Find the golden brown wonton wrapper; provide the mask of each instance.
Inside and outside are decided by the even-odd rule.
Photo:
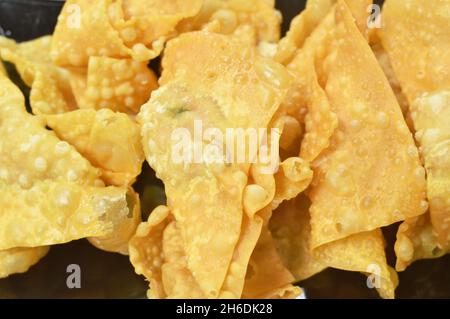
[[[68,71],[56,66],[52,64],[50,57],[50,52],[51,36],[44,36],[33,40],[16,44],[14,41],[4,38],[0,42],[0,56],[5,60],[14,64],[23,81],[31,88],[30,93],[30,102],[34,114],[51,114],[62,113],[76,108],[76,103],[71,89]]]
[[[65,66],[86,67],[89,61],[89,57],[98,56],[106,56],[114,58],[130,58],[143,62],[157,57],[161,52],[167,38],[173,33],[178,22],[185,18],[192,17],[200,10],[202,0],[192,0],[188,1],[180,0],[175,1],[157,0],[146,1],[142,0],[133,1],[125,0],[101,0],[97,1],[83,0],[71,0],[66,2],[59,17],[52,43],[52,60],[59,65]]]
[[[270,0],[232,0],[228,1],[214,0],[204,0],[202,7],[199,13],[193,17],[183,21],[177,29],[182,32],[197,30],[202,29],[233,36],[247,44],[254,45],[262,44],[271,47],[270,43],[274,43],[279,40],[280,34],[281,14],[274,7],[276,1]]]
[[[153,71],[148,68],[146,62],[139,62],[128,59],[118,59],[106,57],[90,57],[87,70],[81,69],[71,70],[70,75],[71,82],[73,89],[76,94],[77,101],[80,108],[86,108],[99,109],[108,108],[114,111],[118,111],[130,114],[136,114],[140,108],[149,98],[152,91],[158,86],[156,77]]]
[[[5,278],[12,274],[21,273],[27,272],[29,268],[35,264],[47,254],[49,250],[49,246],[40,246],[42,247],[28,248],[15,248],[4,250],[0,250],[0,278]]]
[[[307,106],[306,124],[301,153],[304,158],[311,161],[315,177],[309,194],[312,204],[310,208],[311,226],[310,251],[318,259],[319,265],[311,264],[311,270],[320,269],[320,264],[342,269],[373,273],[369,266],[373,263],[380,268],[382,281],[379,290],[382,297],[393,298],[397,279],[391,276],[391,271],[386,264],[383,238],[379,228],[423,213],[426,208],[424,175],[416,147],[405,123],[400,109],[385,77],[367,43],[354,21],[351,11],[344,1],[339,1],[336,6],[304,42],[302,49],[298,51],[289,66],[297,75],[298,92],[306,94],[306,100],[297,104],[297,108],[303,104]],[[287,108],[288,113],[296,109],[294,104]],[[348,257],[342,257],[343,253],[352,252]],[[391,188],[395,184],[395,193]],[[356,54],[358,59],[352,58]]]
[[[309,208],[311,203],[305,196],[300,196],[295,199],[281,204],[279,208],[274,211],[274,215],[270,222],[270,228],[275,240],[275,244],[283,262],[292,273],[297,281],[306,279],[328,267],[346,270],[358,271],[367,274],[372,284],[379,292],[383,298],[392,298],[398,281],[396,274],[387,264],[384,252],[384,241],[380,230],[355,234],[344,239],[337,241],[330,245],[324,245],[314,250],[310,249],[311,230]]]
[[[450,4],[446,1],[434,0],[427,1],[413,0],[407,2],[400,0],[387,0],[384,5],[382,14],[384,23],[384,27],[378,31],[382,44],[389,56],[395,73],[410,104],[423,94],[437,91],[450,86],[450,71],[448,67],[450,59],[449,26],[449,8]]]
[[[183,247],[187,260],[187,268],[206,297],[231,296],[239,297],[247,262],[241,262],[239,253],[237,262],[241,265],[234,276],[233,255],[242,246],[246,254],[250,254],[258,236],[250,236],[251,244],[246,241],[240,241],[246,214],[251,220],[262,205],[254,204],[267,201],[267,193],[262,186],[247,185],[247,175],[250,167],[249,162],[224,164],[225,158],[209,163],[199,163],[175,162],[171,156],[171,133],[178,128],[186,128],[190,134],[194,131],[195,120],[202,120],[203,129],[214,127],[225,133],[225,128],[266,128],[274,112],[283,98],[289,84],[290,78],[282,66],[256,55],[254,48],[244,46],[232,37],[205,32],[186,33],[168,43],[163,62],[163,74],[160,81],[162,86],[153,93],[149,103],[143,106],[138,118],[142,126],[144,150],[150,164],[165,184],[169,207],[181,236]],[[228,283],[230,275],[237,280],[231,287]],[[255,112],[261,113],[259,117],[250,116]],[[210,196],[200,196],[207,192]],[[170,295],[178,295],[175,290]],[[202,64],[197,63],[201,56]]]
[[[40,246],[42,247],[28,248],[15,248],[3,250],[0,250],[0,278],[5,278],[12,274],[26,272],[29,268],[35,264],[42,258],[46,255],[49,250],[49,246]],[[2,62],[0,60],[0,78],[7,74],[5,69]]]
[[[323,270],[328,267],[320,259],[315,257],[310,248],[311,231],[309,210],[310,202],[306,196],[302,195],[294,199],[283,203],[275,210],[269,224],[269,227],[274,239],[274,243],[283,262],[293,275],[296,281],[300,281],[306,279]]]
[[[2,232],[6,237],[1,240],[1,249],[20,247],[32,247],[64,242],[88,236],[106,235],[112,231],[115,225],[127,220],[128,210],[126,198],[127,188],[103,188],[103,182],[99,179],[100,173],[68,144],[59,140],[53,133],[45,129],[45,125],[42,121],[26,112],[23,97],[18,89],[2,76],[0,80],[0,120],[2,124],[0,131],[2,137],[0,147],[0,186],[5,196],[1,197],[3,210],[1,218]],[[25,265],[17,265],[17,270],[22,271],[37,260],[36,256],[44,256],[40,253],[24,250],[22,254],[12,251],[16,259],[23,255]]]
[[[268,222],[272,215],[272,211],[270,207],[266,207],[259,213],[262,217],[264,224],[256,246],[251,256],[246,273],[244,289],[242,294],[242,298],[252,299],[261,298],[280,299],[278,298],[289,299],[294,298],[300,295],[302,291],[299,287],[293,286],[294,278],[290,271],[283,264],[272,237],[272,235],[268,228]]]
[[[315,184],[310,193],[311,201],[312,248],[359,232],[373,230],[422,213],[425,187],[423,175],[414,174],[419,170],[423,171],[413,139],[404,121],[401,111],[385,77],[367,43],[358,30],[345,3],[341,2],[336,8],[336,25],[333,31],[333,38],[327,46],[327,56],[324,57],[322,69],[326,82],[322,84],[325,89],[331,108],[338,118],[338,127],[332,138],[330,147],[323,152],[315,162]],[[392,184],[396,186],[396,191],[389,194]],[[358,54],[359,59],[352,59],[354,52]],[[340,89],[343,84],[349,91]]]
[[[150,215],[148,221],[140,224],[134,237],[131,239],[129,248],[130,254],[130,260],[134,266],[137,274],[143,274],[151,284],[147,294],[149,298],[205,298],[206,296],[200,288],[187,266],[186,255],[183,246],[183,240],[180,232],[169,210],[166,206],[159,206]]]
[[[394,72],[409,103],[412,122],[416,132],[415,137],[420,146],[427,174],[427,196],[430,203],[430,215],[408,220],[399,228],[395,248],[397,256],[397,270],[404,270],[413,260],[438,257],[450,250],[450,129],[448,124],[450,120],[450,38],[450,3],[436,0],[428,1],[402,1],[390,0],[385,3],[383,10],[384,28],[378,32],[384,48],[389,56]]]
[[[115,224],[125,219],[129,213],[126,200],[126,189],[115,188],[111,187],[103,188],[90,187],[68,182],[37,181],[27,190],[16,184],[9,185],[3,182],[0,183],[2,214],[0,218],[0,231],[2,235],[0,243],[0,250],[18,247],[32,247],[62,243],[90,236],[104,236],[111,232]]]
[[[279,62],[285,64],[289,63],[294,56],[297,49],[302,47],[305,41],[331,10],[333,6],[337,1],[335,0],[308,0],[306,4],[305,10],[292,20],[290,26],[289,30],[285,37],[280,40],[274,59]],[[372,3],[372,0],[345,0],[355,18],[358,27],[363,33],[366,29],[366,25],[368,16],[367,9]]]
[[[71,144],[86,158],[95,166],[102,170],[102,178],[108,185],[125,186],[131,185],[135,181],[137,176],[140,174],[144,156],[140,139],[140,128],[137,123],[122,113],[116,113],[108,109],[98,110],[83,109],[57,115],[43,116],[46,123],[56,134],[61,139]]]
[[[371,39],[371,47],[377,59],[380,66],[383,70],[397,98],[397,100],[401,108],[406,121],[411,131],[413,131],[413,125],[410,121],[409,106],[407,99],[403,92],[400,84],[393,70],[389,57],[387,53],[383,48],[375,32]]]

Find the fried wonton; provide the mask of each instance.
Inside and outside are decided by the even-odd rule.
[[[58,19],[52,43],[52,59],[56,64],[64,66],[87,67],[90,57],[97,56],[105,56],[115,58],[130,58],[142,62],[155,58],[160,54],[164,46],[164,42],[174,33],[176,25],[183,19],[194,16],[200,9],[202,0],[192,0],[188,1],[180,0],[175,1],[157,0],[148,1],[142,0],[131,1],[127,0],[101,0],[97,1],[83,0],[71,0],[66,2]]]
[[[311,232],[309,211],[310,201],[304,196],[300,196],[295,199],[284,203],[275,211],[270,223],[270,229],[273,235],[276,247],[284,263],[294,276],[297,282],[308,278],[328,267],[361,272],[367,274],[372,284],[371,288],[376,288],[383,298],[393,298],[398,281],[396,274],[387,264],[384,252],[384,241],[380,230],[369,232],[364,232],[352,235],[342,240],[337,241],[329,245],[325,245],[313,250],[310,247]]]
[[[151,213],[148,221],[140,224],[136,233],[130,241],[129,249],[130,253],[130,261],[134,265],[136,273],[144,275],[150,283],[148,298],[206,298],[207,296],[201,289],[192,273],[188,268],[183,239],[175,221],[168,208],[164,206],[159,206]],[[218,297],[223,298],[237,298],[241,296],[248,262],[261,232],[262,220],[259,216],[250,217],[244,214],[242,225],[241,237],[238,242],[224,282]]]
[[[388,0],[383,7],[383,18],[385,25],[379,33],[383,47],[388,55],[394,72],[409,103],[412,121],[414,125],[416,141],[419,143],[426,170],[427,180],[427,195],[430,205],[429,215],[408,220],[400,227],[395,247],[398,259],[397,268],[402,271],[415,259],[439,257],[450,249],[450,129],[448,124],[450,120],[450,34],[450,2],[437,0],[425,1],[414,0],[407,2],[395,0]]]
[[[396,281],[385,262],[383,236],[378,228],[422,214],[426,210],[424,177],[417,150],[395,97],[366,40],[356,24],[351,11],[344,1],[339,2],[305,41],[302,48],[298,51],[289,66],[300,78],[300,93],[307,93],[306,103],[307,109],[305,132],[301,153],[305,159],[313,161],[314,178],[309,194],[312,203],[310,209],[311,236],[309,249],[327,266],[363,272],[371,261],[379,266],[382,271],[382,285],[379,290],[382,297],[393,297]],[[354,251],[352,258],[342,257],[342,252]],[[318,143],[308,143],[308,139],[322,141]],[[373,254],[368,253],[372,248]]]
[[[130,59],[119,59],[104,57],[90,57],[87,70],[81,69],[73,70],[69,73],[73,90],[76,94],[77,101],[80,108],[86,108],[99,109],[108,108],[112,110],[130,114],[136,114],[139,110],[141,105],[148,101],[151,93],[157,86],[157,80],[154,72],[147,67],[147,63],[143,62],[134,61]]]
[[[0,167],[2,179],[8,183],[18,183],[24,188],[31,187],[34,181],[48,179],[63,179],[67,181],[76,181],[85,185],[94,185],[99,183],[100,171],[95,168],[72,147],[66,142],[60,141],[53,132],[45,129],[45,124],[40,118],[27,113],[24,104],[24,99],[20,91],[9,80],[0,76],[0,112],[1,124],[0,131],[3,137],[0,142]]]
[[[266,46],[274,45],[280,36],[281,14],[274,7],[276,1],[270,0],[233,0],[229,1],[215,0],[204,0],[202,7],[199,13],[193,17],[183,21],[178,28],[182,32],[197,30],[207,30],[229,35],[232,35],[247,44],[254,45],[262,44]]]
[[[397,257],[396,266],[396,271],[403,271],[414,261],[424,259],[439,258],[448,252],[441,248],[438,243],[438,239],[430,220],[430,214],[427,213],[417,217],[408,219],[402,223],[399,227],[395,244],[395,252]]]
[[[289,30],[285,37],[280,40],[274,59],[279,62],[287,65],[295,55],[295,52],[302,47],[305,41],[331,10],[333,6],[337,1],[335,0],[307,0],[305,11],[303,11],[291,21]],[[372,3],[372,0],[345,0],[355,18],[358,27],[361,31],[365,31],[368,15],[367,10]]]
[[[5,278],[12,274],[26,272],[29,268],[35,264],[42,258],[46,255],[49,250],[49,246],[41,246],[43,247],[23,248],[17,248],[2,250],[0,250],[0,278]],[[7,75],[7,73],[4,67],[2,62],[0,60],[0,77]],[[0,46],[4,45],[3,44],[2,39],[0,39]]]
[[[30,188],[26,189],[17,184],[8,184],[0,181],[0,190],[2,194],[0,201],[2,212],[0,216],[0,233],[2,234],[0,242],[0,250],[18,247],[32,247],[62,243],[90,236],[103,236],[109,234],[115,225],[126,218],[129,212],[126,200],[126,189],[107,187],[98,188],[62,181],[57,182],[47,181],[36,181]]]
[[[168,298],[204,298],[205,296],[201,290],[187,267],[186,257],[180,232],[177,228],[169,209],[165,206],[157,206],[150,215],[147,222],[144,222],[139,225],[135,234],[130,241],[129,246],[130,260],[135,268],[135,272],[145,276],[149,283],[148,297],[153,299]]]
[[[326,93],[332,110],[336,113],[338,120],[338,127],[333,136],[330,145],[319,157],[313,165],[315,169],[315,183],[310,193],[312,204],[311,209],[312,247],[316,247],[358,232],[369,231],[412,217],[420,215],[424,212],[425,181],[424,176],[415,172],[423,171],[413,139],[407,127],[398,104],[384,75],[366,41],[357,28],[345,2],[339,2],[335,12],[335,25],[320,72],[325,81],[322,85]],[[351,58],[357,51],[358,59]],[[349,90],[341,90],[343,84]],[[391,190],[395,184],[395,193]]]
[[[330,11],[319,27],[315,29],[313,34],[305,43],[303,48],[297,52],[294,58],[287,66],[290,71],[295,74],[296,78],[288,94],[279,111],[287,114],[297,119],[299,123],[304,123],[305,130],[302,138],[300,156],[310,162],[314,161],[320,154],[325,149],[330,145],[331,138],[337,128],[338,122],[337,115],[332,109],[324,89],[320,84],[318,75],[314,66],[316,59],[323,59],[324,46],[329,35],[333,27],[333,11]]]
[[[126,114],[120,113],[116,113],[108,109],[104,109],[97,111],[89,109],[84,109],[56,115],[48,115],[43,117],[47,126],[51,128],[61,140],[65,141],[74,146],[83,156],[89,160],[91,164],[101,169],[102,173],[102,178],[108,185],[127,186],[132,184],[141,171],[142,164],[144,160],[144,155],[140,139],[140,128],[136,122],[129,118]]]
[[[42,247],[28,248],[15,248],[4,250],[0,250],[0,278],[5,278],[12,274],[27,272],[29,268],[35,264],[47,254],[49,250],[49,246],[40,246]]]
[[[232,261],[242,231],[244,207],[251,207],[242,200],[255,201],[266,200],[263,189],[247,184],[250,165],[250,155],[242,164],[234,159],[228,163],[227,157],[218,153],[211,162],[202,158],[198,163],[185,158],[177,159],[172,149],[174,133],[191,135],[200,122],[204,130],[214,128],[217,134],[224,134],[227,128],[240,128],[244,129],[267,128],[272,115],[283,98],[291,79],[282,66],[257,55],[254,47],[244,46],[232,37],[206,32],[185,33],[168,43],[163,62],[163,72],[160,82],[162,86],[153,93],[149,103],[143,106],[138,118],[142,126],[144,151],[150,164],[164,183],[169,206],[182,237],[188,268],[206,297],[219,296]],[[205,140],[193,142],[207,149],[214,148]],[[250,116],[256,112],[260,113],[258,117]],[[245,154],[250,153],[244,143]]]
[[[438,91],[423,95],[412,103],[410,109],[412,118],[416,132],[415,136],[420,145],[425,164],[425,168],[427,172],[427,194],[429,201],[432,225],[437,234],[439,247],[446,250],[450,250],[450,138],[450,86],[447,90]]]
[[[384,23],[384,27],[378,31],[383,46],[390,58],[395,73],[410,104],[423,94],[450,88],[450,44],[448,40],[450,32],[450,2],[439,0],[422,1],[418,0],[405,1],[399,0],[387,0],[384,5],[382,14]]]
[[[89,236],[101,236],[109,234],[117,224],[127,220],[128,210],[126,196],[128,190],[124,188],[105,187],[100,178],[100,171],[96,169],[73,148],[66,142],[60,141],[53,133],[45,129],[45,123],[38,118],[27,113],[24,104],[24,99],[19,90],[1,74],[0,79],[0,133],[2,137],[0,144],[0,180],[2,208],[2,234],[7,237],[1,239],[1,249],[20,247],[33,247],[58,243]],[[24,261],[28,263],[25,257],[34,256],[24,252]],[[37,259],[28,259],[30,264]]]
[[[274,212],[269,224],[270,230],[274,239],[274,243],[283,263],[293,275],[296,281],[304,280],[325,269],[328,265],[324,264],[320,259],[315,257],[310,248],[311,232],[309,208],[311,203],[306,196],[302,195],[296,198],[281,204]]]
[[[6,61],[13,63],[26,85],[30,86],[30,102],[34,114],[51,114],[62,113],[76,108],[76,103],[71,89],[68,71],[56,66],[52,64],[50,57],[50,50],[51,36],[46,36],[33,40],[16,44],[15,42],[9,42],[9,46],[0,44],[0,56]]]

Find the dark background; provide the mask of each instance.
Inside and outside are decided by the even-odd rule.
[[[0,298],[145,298],[147,284],[143,277],[136,276],[126,256],[104,252],[93,247],[85,239],[66,244],[53,246],[47,256],[26,273],[13,275],[6,279],[0,279]],[[58,1],[18,0],[0,0],[0,33],[20,41],[29,40],[39,36],[52,33],[62,2]],[[405,271],[399,274],[400,284],[397,290],[397,298],[450,298],[450,255],[436,260],[425,260],[416,262]],[[301,283],[306,289],[307,298],[378,298],[377,292],[367,288],[364,274],[329,269]],[[283,32],[287,30],[291,19],[303,9],[305,0],[277,0],[277,6],[283,13]],[[66,269],[69,264],[78,264],[81,268],[81,289],[68,289],[66,283],[67,276]],[[143,173],[135,186],[141,194],[149,190],[148,185],[161,185],[146,164]],[[395,261],[392,245],[398,225],[393,225],[383,230],[388,243],[387,253],[390,264],[393,265]],[[164,201],[161,195],[159,200],[143,203],[143,211],[146,212]],[[15,73],[9,65],[10,72]],[[16,74],[15,80],[19,81]]]

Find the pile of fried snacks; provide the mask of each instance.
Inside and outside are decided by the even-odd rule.
[[[12,83],[0,60],[0,278],[26,271],[46,255],[51,246],[85,238],[98,249],[129,255],[131,266],[149,282],[148,298],[296,298],[302,294],[302,281],[329,267],[366,274],[368,287],[376,289],[382,298],[394,298],[398,280],[397,271],[403,271],[415,260],[440,257],[450,251],[450,0],[386,0],[378,17],[372,17],[371,0],[309,0],[305,9],[292,20],[289,31],[281,39],[280,30],[282,17],[273,0],[67,0],[53,34],[22,43],[0,36],[0,58],[14,67],[30,90],[28,111],[21,91]],[[146,160],[163,184],[167,203],[143,214],[149,219],[142,221],[140,197],[133,187]],[[382,228],[399,223],[394,247],[396,264],[388,265]],[[152,70],[148,64],[160,57],[160,70]]]

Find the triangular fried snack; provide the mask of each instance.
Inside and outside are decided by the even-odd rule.
[[[144,160],[144,155],[140,139],[140,126],[125,114],[105,109],[97,111],[89,109],[83,109],[57,115],[48,115],[43,117],[47,126],[51,128],[61,140],[65,141],[72,145],[87,159],[95,166],[101,169],[102,173],[102,178],[108,185],[127,186],[132,184],[141,171],[142,164]]]
[[[160,54],[164,46],[164,42],[174,33],[177,23],[181,20],[195,15],[200,9],[201,0],[179,1],[153,0],[149,2],[142,0],[132,1],[122,0],[118,1],[106,0],[93,1],[87,0],[71,0],[66,2],[59,17],[52,41],[52,58],[55,63],[63,66],[86,67],[89,61],[89,57],[96,56],[105,56],[115,58],[130,58],[142,62],[155,58]]]
[[[313,248],[359,232],[370,231],[424,213],[425,184],[424,175],[415,173],[422,169],[413,139],[404,120],[399,106],[389,84],[364,38],[359,31],[349,10],[345,3],[340,1],[336,8],[334,38],[328,45],[328,54],[323,61],[322,72],[327,81],[323,85],[332,109],[338,117],[338,127],[332,138],[331,144],[314,163],[315,181],[310,193],[312,203],[311,212],[312,240],[311,244]],[[358,55],[358,59],[353,58],[354,53]],[[342,90],[343,85],[348,89]],[[395,185],[395,191],[391,188]]]
[[[50,52],[51,36],[45,36],[32,40],[16,44],[14,41],[8,41],[9,45],[0,43],[0,54],[3,59],[15,65],[18,72],[25,83],[31,88],[30,93],[30,102],[34,114],[51,114],[62,113],[76,108],[76,102],[70,84],[69,75],[68,71],[52,64],[50,57]]]
[[[424,216],[406,221],[399,229],[396,246],[397,259],[397,269],[404,270],[412,261],[422,258],[436,258],[450,251],[450,130],[449,126],[450,112],[450,2],[437,0],[423,1],[416,0],[407,2],[394,0],[388,0],[384,5],[382,14],[385,26],[378,34],[391,62],[392,68],[404,94],[409,102],[409,109],[415,132],[415,136],[420,147],[426,170],[427,180],[427,195],[429,202],[429,216]]]
[[[289,30],[286,35],[280,41],[274,59],[279,62],[287,65],[295,55],[295,53],[298,49],[303,47],[304,42],[332,9],[333,5],[338,1],[334,0],[307,0],[305,11],[303,11],[291,21]],[[361,32],[365,32],[368,15],[367,10],[372,3],[372,0],[345,0],[356,20],[357,25]]]
[[[183,20],[177,28],[181,32],[200,30],[208,30],[223,34],[232,35],[239,40],[248,45],[268,44],[273,46],[280,36],[281,15],[275,8],[275,4],[273,0],[233,0],[229,1],[213,0],[204,0],[200,12],[193,17]]]
[[[1,201],[3,202],[4,234],[12,232],[19,235],[2,239],[3,247],[31,247],[62,242],[87,236],[106,235],[113,230],[114,226],[126,220],[129,213],[126,198],[127,188],[103,188],[99,170],[94,168],[69,144],[58,139],[53,132],[46,130],[44,122],[26,112],[23,97],[18,89],[1,74],[0,79],[0,133],[2,137],[0,149],[0,176],[2,192]],[[19,272],[23,265],[17,265]],[[66,209],[66,214],[60,213]]]
[[[268,222],[272,212],[269,206],[259,213],[263,216],[264,225],[259,239],[251,257],[248,265],[242,298],[252,299],[261,298],[294,298],[301,294],[302,290],[298,287],[290,285],[295,281],[293,276],[283,263],[279,255],[273,240],[271,233],[268,228]]]
[[[396,274],[387,264],[384,249],[384,241],[380,230],[355,234],[345,238],[319,247],[313,250],[310,249],[311,233],[309,208],[311,204],[306,197],[300,196],[295,199],[284,203],[274,212],[270,224],[270,229],[273,235],[275,244],[284,264],[294,276],[297,282],[308,278],[328,267],[351,271],[361,272],[367,274],[371,283],[371,288],[376,288],[382,298],[393,298],[398,281]]]
[[[77,95],[78,104],[80,108],[88,108],[97,109],[108,108],[114,111],[118,111],[130,114],[136,114],[139,110],[142,104],[148,101],[151,92],[158,87],[156,76],[152,70],[148,68],[146,62],[139,62],[128,59],[119,59],[104,57],[90,57],[86,74],[82,71],[71,71],[71,77],[73,88]]]
[[[170,135],[177,129],[181,129],[185,133],[192,135],[196,123],[201,122],[204,129],[215,128],[224,134],[226,128],[267,128],[273,114],[283,98],[290,81],[290,77],[282,66],[258,56],[253,47],[246,47],[231,37],[205,32],[185,33],[168,43],[163,62],[163,74],[160,82],[162,86],[153,93],[149,103],[143,106],[138,117],[142,130],[144,149],[148,161],[165,184],[168,204],[182,236],[189,269],[207,297],[218,296],[223,285],[240,235],[243,216],[243,196],[250,164],[248,160],[243,163],[226,163],[225,157],[211,163],[192,163],[188,161],[174,162],[170,145],[174,145]],[[256,111],[260,116],[256,117],[252,116]],[[206,192],[210,196],[200,196]]]

